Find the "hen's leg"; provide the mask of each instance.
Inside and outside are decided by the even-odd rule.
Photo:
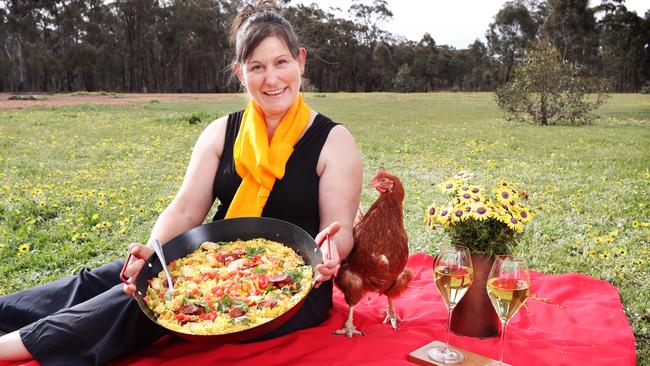
[[[386,318],[383,320],[385,325],[389,320],[393,329],[397,330],[397,323],[402,320],[397,313],[396,309],[393,303],[393,299],[397,297],[403,293],[406,289],[409,283],[413,278],[413,273],[408,269],[404,269],[398,276],[395,281],[384,293],[388,299],[388,304],[386,312]]]
[[[395,306],[391,297],[387,297],[388,299],[388,303],[386,311],[386,316],[383,322],[385,324],[389,322],[390,321],[392,327],[395,331],[398,328],[397,323],[402,321],[398,314]]]
[[[344,328],[337,330],[334,331],[333,334],[340,335],[346,335],[349,337],[351,337],[356,334],[357,335],[364,335],[364,333],[356,329],[356,328],[353,323],[353,316],[354,306],[350,306],[349,309],[349,313],[348,318],[344,325]]]

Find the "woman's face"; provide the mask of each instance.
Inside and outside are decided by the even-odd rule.
[[[249,95],[262,109],[267,117],[282,117],[294,102],[300,90],[301,78],[304,69],[306,53],[302,47],[296,60],[283,41],[275,36],[269,36],[256,47],[243,65],[235,65],[235,70],[240,81],[243,81]]]

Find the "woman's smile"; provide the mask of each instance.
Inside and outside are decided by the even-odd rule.
[[[272,97],[276,97],[281,95],[287,88],[288,87],[284,87],[282,88],[268,91],[262,92],[266,95]]]

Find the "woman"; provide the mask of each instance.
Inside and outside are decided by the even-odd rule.
[[[285,324],[263,338],[274,337],[299,329],[316,325],[325,320],[331,307],[332,277],[352,248],[352,226],[360,198],[362,179],[362,168],[360,154],[348,130],[310,109],[302,99],[300,88],[306,57],[305,49],[299,47],[297,38],[290,24],[275,12],[277,8],[274,1],[260,1],[254,6],[248,6],[239,13],[232,26],[231,39],[236,49],[233,71],[246,89],[249,100],[246,110],[225,116],[211,123],[200,136],[193,151],[182,186],[170,205],[163,212],[152,229],[151,237],[166,242],[181,233],[202,223],[215,199],[219,197],[220,205],[214,219],[244,216],[269,216],[293,222],[314,236],[319,246],[327,233],[332,237],[332,252],[328,254],[327,245],[320,246],[326,261],[318,267],[317,288],[311,292],[300,311]],[[134,300],[124,294],[132,295],[135,290],[133,283],[144,262],[153,253],[151,248],[133,242],[128,249],[137,258],[128,265],[126,275],[131,278],[131,284],[120,286],[118,277],[123,261],[116,261],[91,271],[84,269],[76,276],[0,298],[0,330],[12,332],[0,338],[0,360],[16,360],[34,357],[44,365],[101,364],[149,344],[167,332],[145,317]]]

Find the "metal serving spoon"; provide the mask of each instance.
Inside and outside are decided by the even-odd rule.
[[[165,296],[165,300],[171,300],[171,294],[174,290],[174,288],[171,276],[168,270],[161,243],[156,239],[152,239],[150,242],[158,258],[162,265],[163,270],[166,276],[168,285],[168,289]]]

